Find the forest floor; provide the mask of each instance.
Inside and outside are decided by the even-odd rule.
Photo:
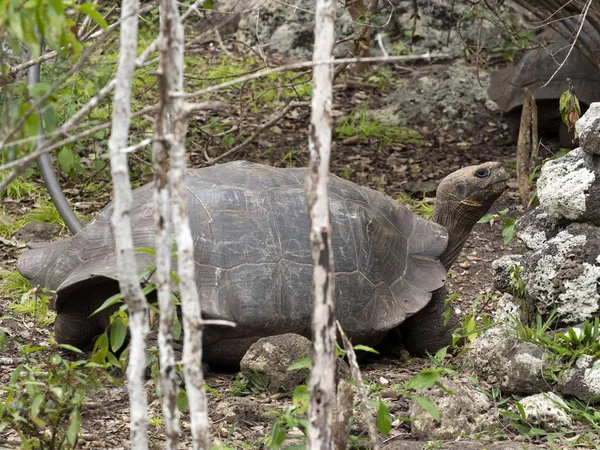
[[[446,175],[461,167],[492,160],[502,162],[512,178],[508,189],[492,207],[490,213],[509,208],[508,217],[516,218],[523,213],[514,178],[515,145],[511,142],[505,119],[500,113],[475,105],[460,111],[461,123],[447,121],[442,114],[433,114],[405,124],[422,135],[420,141],[382,142],[375,137],[349,138],[336,137],[331,164],[333,172],[354,182],[380,190],[392,198],[403,198],[417,213],[431,208],[431,199],[423,199],[423,190],[431,197],[436,184]],[[261,415],[269,410],[282,411],[292,403],[290,397],[268,392],[243,397],[232,395],[238,385],[235,372],[215,371],[207,374],[212,434],[232,448],[260,448],[272,427],[273,418]],[[475,301],[485,311],[494,311],[495,303],[491,263],[505,254],[519,253],[520,245],[515,238],[508,246],[503,243],[501,220],[491,224],[477,224],[461,255],[451,270],[448,282],[450,292],[458,295],[452,304],[462,316],[471,311]],[[123,386],[92,391],[83,413],[81,434],[78,448],[128,448],[129,422],[127,391]],[[244,159],[282,167],[308,165],[307,132],[309,113],[307,108],[296,110],[232,159]],[[338,125],[362,104],[375,109],[410,77],[434,75],[444,64],[411,65],[410,71],[391,68],[390,84],[384,87],[361,78],[345,77],[336,82],[334,110]],[[16,300],[3,293],[0,299],[0,316],[12,316],[0,324],[9,339],[0,350],[0,384],[8,383],[11,375],[23,356],[18,344],[34,343],[39,345],[48,344],[51,326],[41,326],[30,317],[16,315],[8,306]],[[371,357],[361,367],[365,379],[376,385],[393,385],[406,380],[429,364],[428,360],[417,358],[402,360],[389,357]],[[409,424],[401,423],[392,428],[391,434],[383,440],[387,448],[441,448],[441,443],[410,443]],[[25,249],[4,239],[0,244],[0,271],[15,271],[17,257]],[[158,448],[165,444],[158,399],[151,402],[150,429],[151,441]],[[107,187],[102,195],[70,194],[70,200],[80,205],[90,204],[89,217],[109,201],[111,192]],[[4,199],[5,215],[17,217],[36,207],[36,199],[30,195],[17,200]],[[0,448],[12,448],[18,437],[6,431],[0,434]],[[190,441],[188,416],[184,415],[182,448],[187,448]],[[203,165],[202,152],[192,147],[191,165],[198,167]],[[401,409],[403,398],[390,398],[391,411]],[[466,443],[446,443],[446,448],[469,448]],[[548,148],[557,151],[557,145],[549,141]],[[503,439],[515,439],[508,430]],[[541,157],[552,157],[551,151]]]

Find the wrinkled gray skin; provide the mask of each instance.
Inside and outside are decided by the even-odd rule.
[[[238,325],[234,328],[210,327],[205,331],[204,356],[207,362],[236,366],[249,346],[261,337],[286,333],[296,333],[310,337],[312,261],[309,234],[309,223],[305,200],[305,169],[281,169],[245,162],[235,162],[208,168],[187,170],[188,205],[195,248],[196,278],[205,319],[228,319]],[[471,228],[505,188],[505,174],[498,163],[466,168],[452,174],[440,184],[435,217],[440,224],[422,219],[382,194],[331,175],[330,202],[335,260],[337,317],[353,342],[375,345],[392,329],[423,308],[445,281],[447,267],[457,256]],[[116,261],[110,219],[113,209],[111,203],[83,230],[74,237],[59,242],[37,245],[18,260],[18,270],[35,284],[55,290],[57,295],[53,305],[57,312],[55,327],[57,341],[84,348],[108,325],[109,312],[88,317],[108,296],[118,292]],[[149,184],[134,191],[131,215],[135,247],[154,247],[153,186]],[[150,255],[139,253],[137,260],[139,270],[153,260]]]

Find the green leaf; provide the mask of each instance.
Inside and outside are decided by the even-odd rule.
[[[379,354],[379,352],[373,348],[365,345],[358,344],[358,345],[353,346],[353,349],[356,350],[364,351],[372,353]]]
[[[65,146],[59,151],[58,156],[58,161],[63,171],[67,173],[71,172],[75,163],[75,157],[74,153],[70,148]]]
[[[156,250],[151,248],[143,247],[136,247],[135,249],[134,247],[134,252],[136,252],[148,254],[155,256],[156,254]]]
[[[303,358],[291,364],[287,369],[289,371],[295,370],[306,369],[311,367],[311,359],[312,358],[308,357],[307,358]]]
[[[212,0],[205,0],[202,5],[202,8],[205,9],[210,9],[210,10],[214,9],[214,1]]]
[[[179,391],[177,401],[177,406],[179,410],[179,411],[183,411],[187,409],[188,409],[188,400],[186,391],[182,389],[182,390]]]
[[[492,213],[484,215],[481,219],[479,219],[478,223],[487,223],[499,217],[495,214],[490,214]]]
[[[100,312],[118,303],[123,301],[123,294],[122,296],[121,292],[110,297],[106,300],[105,300],[101,306],[92,313],[89,317],[91,317]]]
[[[38,135],[40,131],[40,126],[39,115],[34,111],[25,121],[24,126],[24,130],[27,137],[32,137]]]
[[[425,388],[429,388],[434,386],[438,381],[440,377],[440,370],[436,369],[426,369],[411,378],[406,385],[406,389],[419,390]]]
[[[114,352],[118,351],[122,346],[125,340],[127,332],[127,328],[123,322],[121,317],[116,317],[111,326],[110,333],[110,340],[111,350]]]
[[[103,29],[106,29],[108,25],[106,21],[102,15],[96,10],[96,5],[89,3],[84,3],[76,8],[87,15]]]
[[[440,415],[438,410],[436,406],[429,398],[422,396],[412,396],[412,400],[427,412],[428,412],[435,421],[440,421]]]
[[[377,427],[382,434],[386,436],[388,435],[392,427],[392,417],[387,406],[384,402],[380,401],[379,400],[379,404],[377,414],[377,419],[376,421]]]
[[[81,424],[81,415],[80,411],[76,407],[71,413],[69,417],[69,426],[67,432],[67,437],[68,441],[72,447],[75,447],[80,430]]]
[[[46,133],[50,133],[54,131],[57,127],[58,123],[58,117],[55,110],[52,106],[48,105],[44,105],[43,108],[42,116],[44,128]]]
[[[514,237],[515,231],[515,219],[506,219],[503,227],[502,234],[504,239],[504,243],[505,245],[511,242]]]
[[[71,345],[67,344],[59,344],[59,347],[76,353],[83,353],[83,351]]]
[[[306,385],[301,385],[296,388],[293,393],[292,400],[293,405],[298,408],[296,412],[299,414],[302,414],[306,412],[308,408],[308,389]]]
[[[34,399],[31,405],[31,414],[32,418],[36,418],[39,414],[42,402],[44,401],[44,395],[40,394],[37,394]]]
[[[280,449],[282,444],[286,438],[287,434],[287,430],[282,426],[281,420],[276,420],[273,425],[273,427],[265,443],[268,449],[272,450],[276,450]]]

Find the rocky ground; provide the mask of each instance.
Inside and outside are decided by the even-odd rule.
[[[331,164],[334,173],[406,201],[418,212],[427,210],[437,182],[457,168],[490,160],[502,161],[510,174],[514,174],[515,148],[502,115],[491,107],[485,95],[485,74],[477,76],[477,68],[463,61],[385,67],[375,71],[372,78],[344,76],[335,82],[335,119],[338,125],[357,109],[363,108],[377,118],[415,130],[421,138],[417,141],[400,137],[384,142],[376,137],[336,137]],[[212,435],[233,448],[260,448],[272,427],[273,417],[262,415],[270,410],[283,411],[291,404],[290,396],[265,392],[247,396],[239,396],[241,388],[235,373],[216,369],[207,375]],[[503,244],[501,221],[490,224],[478,224],[450,273],[449,290],[458,295],[452,304],[462,316],[471,311],[475,301],[479,310],[492,311],[495,307],[491,262],[501,256],[519,252],[520,244],[514,241],[508,245]],[[92,391],[83,415],[79,448],[128,448],[128,411],[127,392],[123,386]],[[233,158],[281,166],[303,166],[307,165],[306,133],[309,114],[308,109],[298,109]],[[48,342],[50,326],[40,326],[31,319],[16,315],[8,309],[8,304],[16,300],[4,293],[0,299],[0,317],[11,315],[13,319],[0,323],[0,329],[8,334],[8,343],[0,349],[0,383],[6,383],[22,358],[17,343],[43,344]],[[430,363],[422,359],[403,359],[383,356],[370,358],[362,364],[363,377],[372,384],[385,388],[405,381]],[[385,448],[396,449],[442,448],[442,441],[411,442],[408,424],[396,419],[390,435],[382,439]],[[495,444],[452,442],[461,436],[445,443],[443,448],[463,449],[476,448],[536,448],[537,444],[524,441],[507,428],[504,433],[491,436],[508,441]],[[514,218],[523,213],[513,179],[508,189],[492,208],[492,212],[509,208],[508,216]],[[3,239],[0,243],[0,271],[12,271],[23,247]],[[109,201],[108,186],[102,195],[71,194],[71,202],[88,206],[89,217]],[[28,195],[19,200],[3,199],[6,216],[19,216],[36,207],[36,200]],[[391,390],[384,399],[390,404],[393,418],[401,418],[406,402]],[[165,440],[160,420],[151,420],[150,434],[153,446],[160,448]],[[16,436],[0,432],[0,448],[12,448]],[[542,157],[551,157],[558,147],[550,140],[545,140]],[[203,166],[202,152],[192,145],[192,166]],[[183,416],[183,449],[189,444],[189,417]],[[160,417],[160,407],[157,399],[151,402],[151,419]],[[358,421],[352,429],[357,436],[365,438],[364,424]],[[486,443],[489,437],[483,430],[480,436]]]

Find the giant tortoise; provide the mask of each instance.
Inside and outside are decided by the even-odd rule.
[[[195,247],[196,277],[204,318],[231,320],[237,327],[210,327],[205,331],[204,354],[207,362],[229,365],[237,364],[251,344],[262,337],[286,333],[310,336],[312,260],[309,239],[309,222],[305,200],[305,169],[282,169],[246,162],[234,162],[212,167],[187,171],[188,207]],[[457,170],[439,184],[433,221],[427,221],[381,193],[334,176],[330,180],[330,209],[333,228],[332,237],[335,259],[337,317],[354,343],[376,344],[392,329],[427,305],[433,293],[444,285],[447,271],[458,255],[472,227],[506,187],[506,174],[497,162]],[[57,291],[53,306],[57,313],[55,328],[57,341],[83,348],[108,326],[109,313],[88,316],[109,296],[118,292],[118,276],[113,235],[110,223],[113,207],[110,203],[94,220],[75,236],[64,240],[35,246],[20,257],[17,269],[33,283]],[[135,247],[155,246],[153,195],[153,184],[134,190],[131,217]],[[152,255],[140,253],[137,258],[138,270],[151,262]]]
[[[551,133],[558,134],[562,146],[571,147],[573,134],[568,132],[566,125],[562,124],[559,108],[560,95],[572,86],[579,100],[583,113],[593,101],[598,101],[600,90],[600,70],[576,48],[569,54],[570,44],[555,30],[548,28],[536,37],[536,42],[540,47],[527,51],[518,62],[491,74],[488,95],[503,112],[507,113],[510,130],[515,142],[518,134],[523,103],[523,89],[527,88],[535,95],[538,112],[539,133]],[[582,34],[581,39],[600,39],[600,33],[590,27],[586,27],[588,34]],[[549,82],[554,73],[568,55],[568,59]]]

